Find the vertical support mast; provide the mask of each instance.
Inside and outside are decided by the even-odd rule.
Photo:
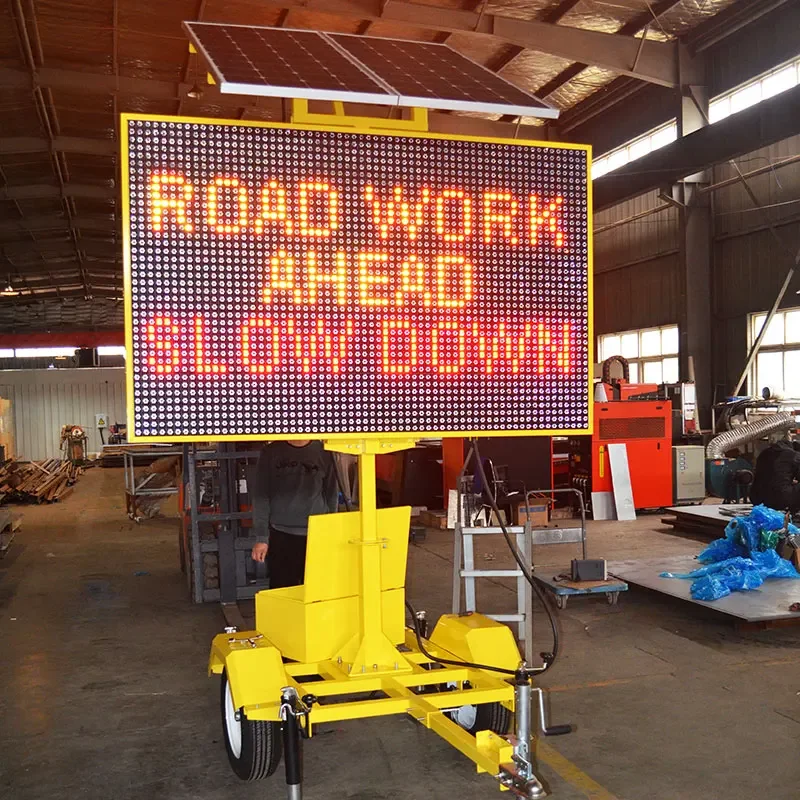
[[[349,543],[360,549],[359,631],[341,651],[340,656],[343,662],[348,664],[351,674],[390,672],[408,669],[407,664],[399,658],[395,645],[389,640],[383,630],[381,587],[381,550],[386,545],[377,527],[376,456],[413,448],[415,440],[354,440],[350,441],[328,441],[325,445],[327,450],[357,455],[359,467],[359,535]]]

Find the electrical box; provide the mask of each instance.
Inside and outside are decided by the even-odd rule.
[[[701,446],[692,446],[682,445],[672,447],[673,457],[673,470],[674,500],[676,504],[691,502],[699,502],[705,499],[705,448]]]

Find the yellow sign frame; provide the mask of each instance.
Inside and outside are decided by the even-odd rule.
[[[291,123],[234,120],[183,116],[127,113],[121,115],[121,191],[123,223],[123,261],[126,362],[126,396],[130,417],[128,440],[132,442],[189,442],[299,440],[311,438],[328,441],[377,440],[381,441],[435,438],[462,438],[492,436],[522,437],[527,436],[568,436],[592,433],[594,420],[593,387],[594,315],[593,304],[593,210],[590,171],[592,152],[590,145],[498,137],[487,137],[434,133],[427,130],[427,114],[414,114],[410,120],[352,117],[339,113],[333,115],[309,114],[306,106],[297,106]],[[316,130],[402,137],[465,141],[584,151],[587,155],[587,209],[588,213],[587,248],[588,338],[589,342],[587,396],[588,424],[585,429],[524,430],[355,432],[345,433],[211,435],[207,436],[175,435],[137,436],[135,430],[133,381],[132,296],[130,230],[129,127],[130,121],[142,121],[303,130]]]

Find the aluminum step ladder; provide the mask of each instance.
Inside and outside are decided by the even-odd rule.
[[[465,523],[472,518],[473,511],[470,507],[469,496],[462,492],[459,484],[454,542],[453,599],[452,607],[455,614],[477,611],[476,590],[476,578],[515,578],[517,582],[517,612],[512,614],[496,614],[481,612],[494,620],[518,625],[518,640],[522,644],[526,660],[532,660],[531,644],[533,640],[533,589],[517,565],[512,569],[475,569],[475,536],[503,534],[502,527],[473,527]],[[517,549],[525,564],[533,566],[533,545],[564,544],[581,544],[584,559],[586,555],[586,540],[585,507],[580,492],[574,489],[549,489],[545,490],[531,490],[528,494],[553,494],[565,492],[577,495],[581,518],[581,527],[535,528],[528,521],[522,526],[506,526],[507,533],[514,538]]]

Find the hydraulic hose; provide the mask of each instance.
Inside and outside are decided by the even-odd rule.
[[[552,652],[540,654],[545,662],[542,671],[550,668],[558,658],[560,647],[560,639],[557,621],[544,592],[536,582],[514,543],[500,514],[494,491],[490,486],[485,473],[477,439],[472,439],[472,446],[474,450],[478,469],[484,489],[489,498],[490,506],[496,517],[508,547],[523,575],[542,604],[548,616],[552,632],[553,645]]]
[[[530,585],[544,607],[552,629],[553,647],[551,653],[541,653],[544,664],[541,668],[526,671],[530,673],[541,673],[550,668],[556,661],[560,648],[560,640],[557,622],[543,591],[536,582],[512,540],[506,526],[502,521],[494,492],[490,487],[483,466],[477,441],[473,438],[472,445],[482,483],[489,498],[491,507],[497,519],[507,545],[523,575]],[[416,613],[410,602],[406,600],[406,606],[411,616],[417,643],[421,653],[433,662],[445,665],[458,666],[495,672],[515,677],[518,671],[495,666],[441,658],[433,655],[425,648]]]

